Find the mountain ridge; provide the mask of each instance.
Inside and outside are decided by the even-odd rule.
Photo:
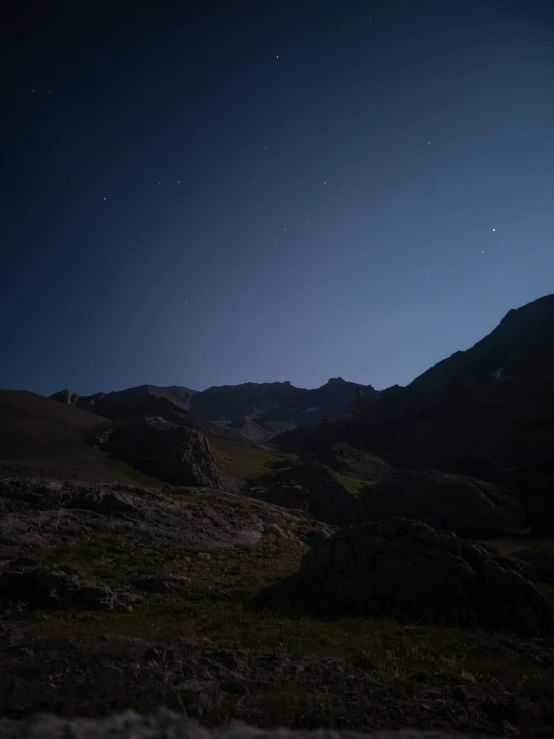
[[[183,386],[158,386],[147,384],[108,393],[99,392],[88,396],[82,396],[67,389],[52,394],[50,398],[65,404],[94,412],[107,418],[118,419],[156,414],[170,421],[179,423],[179,415],[190,422],[189,415],[205,420],[254,440],[263,441],[284,430],[317,422],[343,413],[362,395],[367,398],[376,399],[380,394],[370,385],[361,385],[338,378],[332,378],[321,387],[312,389],[297,388],[289,382],[249,383],[234,385],[212,386],[203,391],[196,391]]]

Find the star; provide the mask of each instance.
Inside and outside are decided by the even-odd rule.
[[[495,232],[496,230],[496,228],[493,228],[492,231]]]

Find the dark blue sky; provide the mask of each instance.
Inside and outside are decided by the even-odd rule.
[[[1,19],[4,87],[0,299],[0,386],[48,393],[66,387],[82,394],[143,384],[180,384],[200,390],[210,385],[285,380],[312,388],[335,376],[381,387],[405,383],[445,356],[468,347],[491,331],[507,311],[554,290],[554,9],[551,2],[504,0],[311,1],[203,2],[191,3],[61,3],[19,4]]]

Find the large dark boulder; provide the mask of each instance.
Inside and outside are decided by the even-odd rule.
[[[362,523],[343,529],[312,547],[303,557],[297,579],[304,587],[304,594],[316,606],[335,613],[396,617],[452,624],[482,623],[524,634],[532,634],[553,629],[553,613],[549,602],[530,582],[524,579],[508,561],[493,557],[483,548],[454,534],[436,530],[421,522],[404,519],[392,519],[386,522]]]
[[[432,471],[399,471],[392,473],[378,484],[364,488],[360,492],[358,521],[371,521],[397,517],[417,519],[435,527],[453,531],[459,535],[474,538],[520,535],[525,531],[526,523],[525,514],[519,500],[509,491],[496,485],[460,475],[448,474]]]
[[[358,518],[359,502],[357,493],[346,487],[329,467],[313,459],[307,459],[302,462],[287,469],[280,470],[272,475],[268,475],[263,478],[267,483],[272,484],[300,485],[308,491],[308,512],[317,520],[336,525],[348,525]]]
[[[134,465],[172,484],[225,489],[225,483],[217,467],[214,456],[206,436],[197,429],[179,426],[154,416],[129,423],[110,434],[105,445],[119,456]]]

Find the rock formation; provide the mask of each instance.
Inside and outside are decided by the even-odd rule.
[[[552,609],[547,599],[506,560],[492,557],[484,548],[448,533],[436,530],[421,522],[399,518],[388,521],[358,524],[343,529],[312,547],[304,556],[297,577],[316,604],[332,612],[429,620],[444,623],[480,623],[525,634],[533,634],[542,630],[551,631],[553,627]]]
[[[174,712],[162,708],[149,715],[142,715],[132,711],[100,718],[79,718],[67,719],[45,714],[27,720],[0,720],[0,733],[4,739],[64,739],[71,737],[75,739],[161,739],[165,737],[176,739],[320,739],[329,735],[336,739],[463,739],[465,735],[456,732],[407,730],[399,731],[383,731],[367,734],[350,731],[331,731],[327,729],[303,730],[280,728],[275,730],[261,729],[243,723],[209,729]],[[487,737],[473,733],[467,739],[487,739]],[[206,689],[207,685],[199,684],[200,688]]]
[[[459,535],[474,538],[521,535],[526,529],[525,513],[519,500],[509,491],[493,484],[458,475],[430,471],[396,471],[377,484],[360,490],[360,508],[357,521],[371,521],[397,517],[417,519],[435,527],[452,531]]]
[[[105,446],[115,452],[122,458],[172,484],[225,489],[225,483],[218,469],[207,438],[203,433],[195,429],[179,426],[170,423],[161,418],[146,418],[123,426],[110,434]]]

